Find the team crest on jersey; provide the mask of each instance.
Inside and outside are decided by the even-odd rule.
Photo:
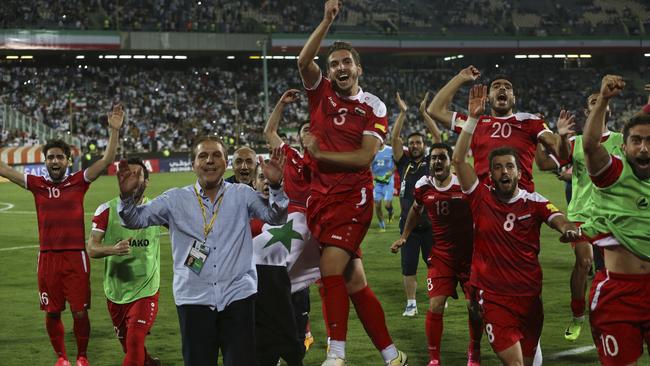
[[[647,198],[643,196],[637,198],[636,203],[637,208],[641,210],[646,210],[649,208],[650,204]]]
[[[359,107],[355,107],[355,113],[361,116],[365,116],[366,115],[366,111]]]
[[[337,105],[334,101],[332,97],[331,96],[327,98],[332,106],[333,107],[337,107]]]

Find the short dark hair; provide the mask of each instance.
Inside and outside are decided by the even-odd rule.
[[[623,130],[624,143],[626,143],[630,133],[630,129],[636,126],[650,124],[650,115],[640,115],[632,118],[624,125]]]
[[[453,151],[452,146],[446,143],[441,142],[439,143],[435,143],[430,146],[430,155],[431,157],[431,152],[435,149],[445,149],[447,152],[450,159],[451,159],[453,155]]]
[[[60,148],[64,153],[68,159],[71,157],[71,149],[69,145],[64,141],[60,139],[52,139],[54,140],[49,140],[43,148],[42,150],[45,157],[47,157],[47,153],[49,149],[56,148]]]
[[[305,120],[301,122],[298,128],[298,135],[300,135],[300,132],[305,125],[310,124],[310,120]],[[310,127],[311,129],[311,124]]]
[[[360,57],[359,53],[354,49],[350,43],[342,41],[335,41],[329,48],[327,54],[327,61],[329,64],[329,58],[332,53],[339,50],[347,50],[351,52],[354,61],[357,66],[361,65]]]
[[[490,152],[488,158],[490,171],[493,166],[493,159],[498,156],[514,156],[517,167],[520,168],[519,156],[517,152],[513,147],[505,146],[494,149]]]
[[[418,137],[422,138],[423,142],[426,140],[425,135],[420,132],[413,132],[407,136],[407,143],[409,139],[414,136],[420,136]]]
[[[193,144],[192,143],[191,154],[191,160],[193,163],[197,155],[196,150],[200,144],[204,142],[209,141],[217,142],[223,148],[223,152],[226,156],[223,157],[227,160],[228,149],[227,147],[220,137],[216,136],[206,135],[208,136],[202,136],[195,140]]]
[[[137,157],[131,157],[127,159],[127,164],[132,165],[137,165],[141,166],[143,171],[144,179],[149,179],[149,172],[146,166],[141,158]]]
[[[497,80],[506,80],[513,84],[513,80],[510,76],[506,74],[501,73],[493,76],[490,80],[488,86],[488,88],[491,88],[491,85]]]

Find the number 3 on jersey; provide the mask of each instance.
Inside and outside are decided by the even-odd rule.
[[[337,111],[340,113],[337,117],[334,117],[334,124],[340,126],[344,124],[346,120],[346,116],[348,112],[347,108],[341,108]]]

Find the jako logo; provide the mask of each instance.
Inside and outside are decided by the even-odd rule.
[[[130,247],[147,247],[149,244],[149,240],[147,239],[132,239],[130,243]]]

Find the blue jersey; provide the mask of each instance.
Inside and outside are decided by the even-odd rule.
[[[393,174],[394,168],[394,163],[393,158],[392,147],[384,145],[382,149],[378,151],[378,152],[374,158],[371,168],[372,172],[375,182],[385,183],[389,183]]]

